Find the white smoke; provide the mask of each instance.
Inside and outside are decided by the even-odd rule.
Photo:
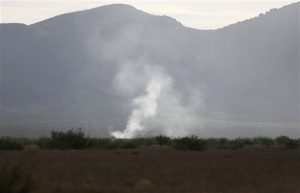
[[[185,99],[190,102],[183,104],[182,101],[182,95],[173,88],[173,79],[167,74],[165,70],[160,67],[156,66],[144,64],[125,63],[119,72],[115,77],[114,84],[114,88],[118,91],[121,96],[133,97],[130,104],[134,107],[129,116],[126,127],[123,131],[115,131],[111,132],[111,136],[118,138],[131,138],[139,136],[143,136],[149,134],[162,134],[170,136],[181,136],[188,135],[190,131],[195,125],[199,126],[201,124],[198,116],[199,114],[199,109],[203,109],[204,103],[204,97],[199,90],[191,90],[191,98]]]
[[[194,130],[197,129],[202,131],[204,124],[203,117],[205,113],[205,107],[204,94],[197,89],[188,92],[189,97],[185,99],[187,102],[183,104],[183,96],[171,86],[170,86],[167,92],[162,93],[158,105],[159,107],[158,112],[155,118],[151,123],[151,128],[159,128],[159,133],[164,135],[177,137],[178,136],[185,136],[193,134]]]
[[[148,82],[145,94],[138,97],[133,100],[133,103],[135,107],[130,116],[125,130],[122,132],[118,131],[112,132],[112,135],[117,138],[130,138],[134,137],[145,130],[145,125],[144,127],[143,122],[147,121],[150,118],[155,117],[157,113],[157,109],[158,99],[160,97],[162,90],[168,86],[168,82],[166,80],[158,78],[153,78]]]

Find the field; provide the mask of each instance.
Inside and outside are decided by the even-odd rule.
[[[178,192],[183,193],[300,193],[300,148],[293,150],[274,148],[246,147],[238,150],[222,149],[208,149],[204,151],[179,151],[166,146],[150,146],[133,149],[97,150],[40,150],[18,151],[0,151],[0,167],[3,171],[18,165],[19,175],[30,179],[30,186],[35,187],[33,192],[40,193],[94,193],[98,192],[113,193],[151,192],[158,193]]]

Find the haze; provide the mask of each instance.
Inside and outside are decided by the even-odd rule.
[[[0,114],[1,131],[3,135],[36,136],[49,134],[49,130],[76,127],[82,127],[90,130],[92,136],[113,136],[123,138],[158,135],[181,136],[196,134],[203,137],[229,137],[265,135],[270,136],[288,135],[294,137],[299,137],[299,2],[258,14],[254,17],[216,30],[199,30],[186,27],[173,17],[153,15],[126,4],[116,4],[103,6],[83,11],[64,14],[31,25],[17,24],[0,24],[1,67]]]

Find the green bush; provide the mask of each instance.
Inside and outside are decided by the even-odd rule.
[[[281,145],[288,149],[296,149],[299,145],[296,140],[294,140],[286,136],[279,136],[281,137],[277,137],[275,140],[278,145]]]
[[[248,144],[248,141],[241,138],[238,138],[231,140],[229,143],[230,148],[234,150],[243,148],[245,146]]]
[[[207,138],[209,139],[205,139],[207,143],[208,146],[216,147],[218,144],[218,139],[216,138]]]
[[[216,143],[218,148],[223,149],[230,147],[229,146],[229,144],[230,140],[226,138],[218,138]]]
[[[52,141],[53,140],[47,137],[42,137],[38,139],[35,141],[35,144],[39,146],[40,148],[45,149],[51,149],[53,145]]]
[[[249,138],[240,138],[240,141],[241,139],[246,146],[250,146],[254,144],[253,139]]]
[[[141,145],[139,140],[133,139],[116,139],[104,138],[106,139],[89,138],[87,142],[87,146],[88,148],[101,149],[134,149]]]
[[[291,140],[286,144],[286,148],[289,149],[295,149],[299,147],[299,145],[296,140]]]
[[[42,137],[37,139],[17,138],[4,137],[0,138],[0,150],[22,150],[26,145],[35,144],[44,149],[84,149],[88,148],[93,149],[134,149],[140,147],[153,145],[154,144],[171,146],[177,149],[184,150],[203,150],[209,147],[220,148],[224,149],[225,148],[238,149],[255,144],[258,144],[268,148],[276,144],[277,145],[290,149],[296,149],[300,144],[300,139],[295,140],[285,136],[281,136],[274,139],[266,137],[246,138],[237,138],[232,140],[225,138],[216,138],[200,139],[196,136],[177,138],[172,138],[165,136],[160,136],[145,138],[122,139],[106,138],[87,138],[80,128],[76,130],[69,130],[64,132],[54,131],[51,132],[51,137]]]
[[[119,149],[121,146],[121,141],[119,140],[110,140],[106,147],[104,148],[107,149],[111,149],[109,150],[115,149]]]
[[[111,143],[111,139],[107,138],[88,138],[87,141],[87,146],[88,148],[99,149],[108,149],[108,148],[112,142]]]
[[[134,149],[138,147],[138,146],[134,139],[117,139],[115,140],[111,140],[109,145],[106,147],[109,149]]]
[[[289,143],[287,142],[291,140],[289,137],[285,136],[280,136],[276,138],[275,139],[276,143],[279,144],[284,144]]]
[[[132,139],[136,144],[138,146],[150,146],[154,144],[157,144],[157,142],[155,138],[154,137],[150,137],[148,138],[138,138]]]
[[[80,128],[76,130],[69,130],[65,132],[61,132],[53,131],[51,133],[51,137],[50,146],[51,148],[64,149],[82,149],[87,148],[88,143],[88,139],[84,137],[86,136],[85,135]]]
[[[253,143],[259,145],[261,145],[268,148],[274,145],[275,143],[275,142],[272,138],[264,137],[257,137],[253,139]]]
[[[157,142],[157,144],[162,145],[166,145],[170,144],[171,140],[171,138],[170,137],[159,135],[161,136],[156,136],[155,139]]]
[[[188,137],[177,138],[173,140],[175,144],[175,149],[182,150],[202,151],[204,151],[207,147],[207,142],[205,140],[201,139],[200,139],[196,136],[192,135],[194,136]]]
[[[133,139],[125,139],[121,140],[121,148],[126,149],[136,149],[138,147],[137,142]]]
[[[0,192],[3,193],[28,193],[32,192],[35,188],[33,180],[30,175],[29,175],[23,171],[17,166],[10,168],[9,167],[5,167],[1,168],[0,173]]]
[[[3,137],[1,138],[0,139],[0,150],[21,150],[23,147],[23,145],[21,141],[15,138]]]

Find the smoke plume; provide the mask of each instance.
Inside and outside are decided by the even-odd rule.
[[[134,137],[145,130],[145,127],[143,123],[148,120],[148,119],[156,116],[157,112],[158,99],[160,96],[162,91],[168,84],[169,83],[164,80],[156,77],[150,80],[149,81],[146,88],[146,93],[143,95],[139,96],[133,100],[133,104],[135,108],[133,110],[129,118],[126,128],[123,132],[118,131],[112,132],[112,135],[117,138],[130,138]]]
[[[114,83],[114,87],[119,94],[124,97],[131,98],[131,111],[124,131],[115,131],[111,132],[111,136],[118,138],[131,138],[139,136],[163,134],[163,135],[174,136],[181,136],[188,135],[190,131],[187,129],[192,129],[195,125],[199,126],[201,122],[199,118],[200,114],[199,110],[202,110],[204,105],[204,95],[198,90],[194,89],[190,91],[190,98],[185,99],[186,103],[183,103],[181,93],[175,90],[174,86],[174,81],[167,71],[160,66],[144,64],[129,63],[125,63],[115,77]]]

